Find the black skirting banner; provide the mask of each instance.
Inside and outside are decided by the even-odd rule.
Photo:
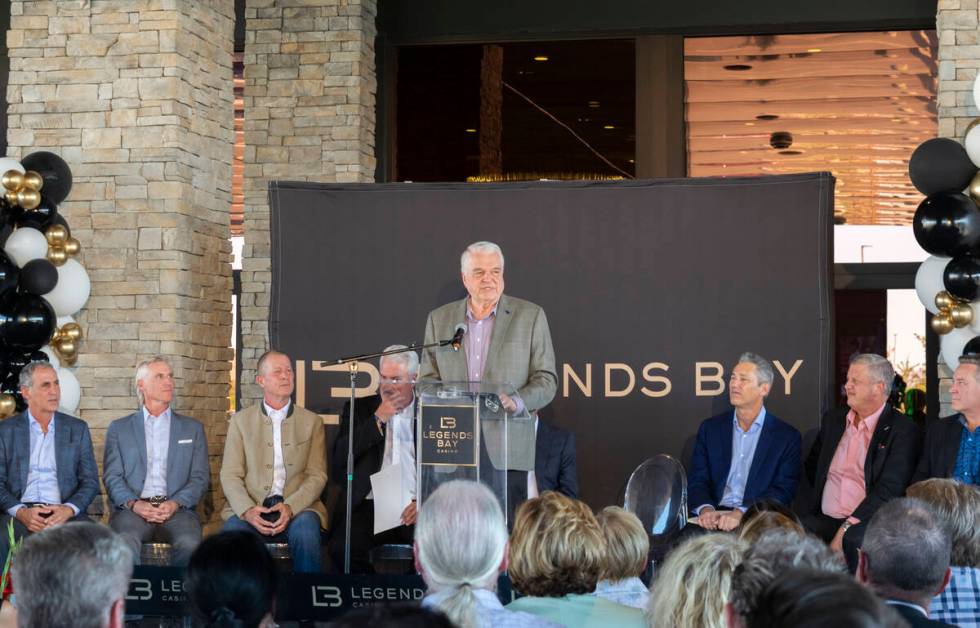
[[[831,301],[833,177],[821,173],[757,178],[697,179],[615,182],[548,182],[509,184],[315,184],[280,182],[270,184],[273,287],[270,318],[270,342],[297,361],[297,401],[334,423],[348,393],[349,377],[346,367],[329,367],[321,361],[422,340],[428,311],[465,295],[459,273],[460,253],[471,242],[490,239],[504,250],[506,293],[538,303],[547,312],[557,357],[558,393],[544,417],[575,433],[582,498],[596,508],[616,501],[632,469],[659,452],[681,457],[689,452],[700,421],[728,408],[727,379],[741,352],[756,352],[775,362],[776,375],[766,409],[805,431],[816,426],[831,397]],[[364,395],[377,386],[376,366],[365,365],[357,380]]]

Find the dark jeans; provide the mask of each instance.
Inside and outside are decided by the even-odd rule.
[[[261,535],[252,525],[234,515],[223,524],[222,531],[249,531],[259,536],[266,543],[288,543],[294,571],[298,573],[319,573],[321,569],[320,542],[320,521],[318,516],[315,512],[307,510],[299,513],[290,521],[284,532],[274,536]]]
[[[810,513],[802,516],[801,520],[805,528],[828,543],[832,541],[844,519],[836,519],[821,513]],[[866,527],[866,521],[850,526],[843,536],[842,544],[845,558],[850,572],[855,573],[857,568],[858,550],[862,545]]]
[[[172,549],[171,565],[176,566],[186,566],[193,551],[201,541],[202,533],[201,523],[196,512],[184,509],[177,510],[169,520],[160,524],[148,522],[132,511],[119,509],[112,513],[109,523],[110,528],[119,533],[134,552],[134,564],[140,564],[141,544],[152,542],[169,543]]]
[[[374,500],[365,499],[353,510],[351,518],[351,574],[371,574],[375,573],[369,557],[370,549],[387,544],[412,544],[414,535],[414,526],[401,526],[374,535]],[[345,533],[343,517],[338,517],[338,521],[332,530],[328,545],[329,554],[335,571],[342,574],[344,566],[344,541]]]

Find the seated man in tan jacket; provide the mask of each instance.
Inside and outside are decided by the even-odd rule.
[[[232,416],[227,434],[220,475],[220,479],[227,503],[221,515],[225,521],[222,530],[248,530],[262,535],[269,542],[288,542],[295,572],[317,572],[321,571],[320,530],[327,524],[327,512],[319,498],[327,480],[324,427],[319,416],[290,402],[294,386],[294,375],[289,356],[276,351],[268,351],[258,359],[256,382],[264,391],[263,401]]]

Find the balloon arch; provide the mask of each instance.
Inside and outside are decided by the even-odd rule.
[[[4,188],[0,201],[0,370],[0,418],[4,418],[27,407],[19,391],[18,380],[23,366],[36,361],[49,362],[57,370],[62,392],[60,410],[70,413],[77,412],[80,399],[80,385],[70,367],[77,361],[81,329],[72,317],[84,306],[90,295],[90,282],[86,270],[75,258],[80,250],[80,242],[72,236],[68,223],[58,212],[58,205],[66,199],[72,187],[71,171],[63,159],[50,152],[40,151],[29,154],[20,161],[7,157],[0,158],[0,182]]]

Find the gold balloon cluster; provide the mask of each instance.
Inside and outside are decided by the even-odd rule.
[[[82,337],[82,331],[80,326],[74,322],[70,322],[63,325],[60,329],[56,329],[55,333],[50,343],[53,348],[58,355],[61,362],[70,366],[74,365],[77,360],[78,354],[78,344]]]
[[[68,258],[77,255],[80,251],[80,243],[75,237],[69,237],[68,232],[65,226],[60,224],[54,224],[47,228],[45,234],[49,247],[46,255],[48,260],[57,266],[61,266],[66,262]]]
[[[5,419],[13,415],[16,411],[16,398],[10,394],[0,394],[0,420]]]
[[[41,196],[40,191],[44,183],[42,175],[34,171],[22,172],[12,169],[5,172],[0,179],[5,191],[4,196],[7,202],[13,205],[17,205],[27,210],[37,209],[41,202]]]
[[[953,329],[965,327],[973,321],[973,310],[970,304],[960,301],[945,291],[940,291],[935,298],[935,303],[939,311],[931,320],[931,328],[939,335],[949,334]]]

